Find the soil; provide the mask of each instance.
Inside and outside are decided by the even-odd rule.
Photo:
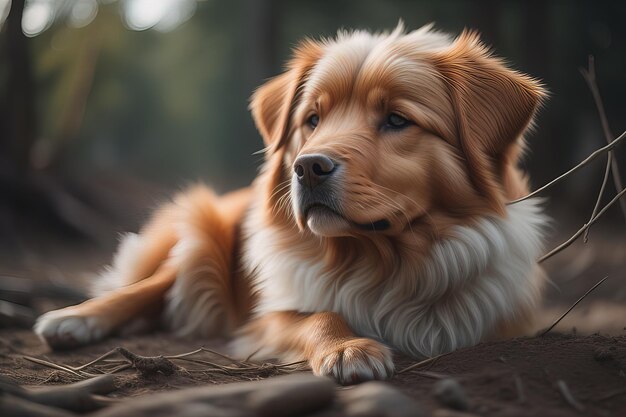
[[[619,417],[626,416],[626,246],[623,233],[612,232],[613,224],[604,229],[593,229],[588,246],[579,242],[544,264],[552,284],[547,286],[546,300],[537,329],[547,327],[589,288],[606,275],[610,278],[579,305],[548,336],[488,342],[448,354],[412,370],[400,372],[417,361],[404,357],[395,357],[397,374],[389,382],[432,412],[444,408],[433,396],[434,385],[440,380],[451,377],[460,383],[469,401],[468,415],[493,416],[584,416]],[[82,365],[118,347],[123,347],[134,353],[147,356],[178,354],[192,351],[203,345],[225,353],[225,341],[210,341],[199,339],[178,339],[163,333],[112,338],[97,344],[63,352],[51,352],[29,329],[0,328],[0,373],[25,386],[58,385],[77,381],[82,377],[27,360],[25,355],[71,366]],[[7,267],[6,259],[0,262],[0,280],[3,274],[68,283],[79,287],[90,279],[84,271],[94,272],[107,261],[110,249],[90,251],[65,244],[46,245],[47,252],[33,245],[27,258],[30,264]],[[145,376],[132,368],[115,374],[118,390],[108,396],[119,399],[202,384],[219,384],[268,378],[280,373],[269,365],[255,372],[227,374],[203,371],[186,363],[186,370],[180,370],[168,376],[160,372]],[[60,307],[59,301],[43,298],[31,305],[37,313]],[[565,231],[553,239],[549,247],[554,246],[569,236]],[[226,364],[223,358],[209,355],[203,359]],[[87,368],[89,372],[97,373],[99,368]],[[567,231],[577,229],[574,223]]]
[[[438,380],[451,377],[459,381],[469,400],[468,412],[483,416],[622,416],[626,415],[626,336],[611,337],[598,335],[584,336],[550,334],[543,337],[517,339],[485,343],[448,354],[418,368],[402,372],[416,361],[403,357],[396,357],[397,373],[389,382],[419,402],[426,410],[432,411],[441,407],[432,395],[433,386]],[[1,330],[0,335],[0,372],[25,386],[55,385],[73,382],[82,379],[67,372],[53,369],[27,360],[25,356],[35,357],[59,364],[74,366],[82,365],[119,346],[145,356],[178,354],[195,350],[201,346],[208,346],[204,339],[177,339],[161,333],[110,339],[98,344],[64,352],[52,352],[28,330]],[[217,384],[262,379],[278,374],[270,370],[242,375],[227,375],[209,372],[191,372],[179,371],[171,375],[162,374],[142,375],[132,368],[116,374],[117,391],[111,397],[121,398],[203,384]],[[575,401],[569,403],[559,386],[559,380],[566,388]],[[225,351],[222,343],[216,342],[209,346],[215,349]]]

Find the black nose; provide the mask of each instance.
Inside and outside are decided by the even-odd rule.
[[[321,154],[309,154],[307,155],[303,155],[297,158],[294,163],[294,170],[300,183],[308,186],[312,188],[318,185],[330,177],[335,170],[336,167],[332,160],[326,156]]]

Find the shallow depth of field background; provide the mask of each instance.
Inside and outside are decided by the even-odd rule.
[[[514,67],[544,81],[552,96],[538,116],[535,130],[528,138],[530,150],[524,163],[531,175],[533,186],[544,184],[605,143],[595,106],[578,68],[586,66],[589,54],[595,56],[597,77],[612,130],[617,135],[626,128],[626,2],[613,1],[508,1],[238,0],[0,0],[0,260],[4,269],[27,267],[64,274],[76,264],[94,271],[108,256],[120,231],[136,230],[151,208],[188,183],[203,180],[221,192],[248,184],[254,178],[262,157],[253,154],[263,146],[247,109],[249,94],[267,78],[279,73],[293,46],[304,37],[333,36],[339,28],[362,28],[376,31],[393,29],[401,18],[410,30],[434,21],[440,30],[457,34],[465,28],[477,29],[491,46]],[[568,284],[573,296],[606,273],[623,276],[626,255],[623,243],[626,225],[616,205],[590,234],[589,253],[580,243],[548,268],[574,281],[585,275],[579,286]],[[604,168],[601,160],[547,193],[549,211],[555,219],[552,242],[557,243],[584,224],[593,206]],[[624,301],[626,285],[607,292],[611,299]],[[626,174],[626,149],[619,149],[618,158]],[[615,194],[611,181],[606,192]]]

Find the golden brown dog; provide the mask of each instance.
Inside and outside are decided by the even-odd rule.
[[[392,349],[415,357],[436,355],[492,337],[522,333],[540,297],[542,278],[535,261],[542,247],[542,228],[546,221],[535,199],[507,206],[507,202],[527,194],[527,181],[516,165],[523,148],[523,136],[545,94],[540,83],[503,65],[470,31],[454,38],[426,27],[406,34],[401,26],[391,33],[342,32],[334,39],[301,42],[285,72],[256,90],[251,103],[252,114],[267,147],[263,171],[249,188],[219,197],[201,186],[190,189],[159,210],[141,233],[126,235],[111,266],[98,281],[98,298],[41,316],[34,330],[54,348],[94,342],[139,319],[157,318],[178,334],[235,336],[233,346],[241,354],[257,351],[264,355],[308,360],[315,374],[331,375],[343,383],[386,378],[393,373]]]

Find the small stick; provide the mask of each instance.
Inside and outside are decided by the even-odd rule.
[[[614,136],[610,128],[597,82],[595,70],[595,60],[592,54],[588,58],[588,69],[581,68],[580,71],[588,86],[592,94],[600,119],[604,135],[607,142],[609,144]],[[609,155],[612,161],[612,166],[611,170],[613,175],[613,181],[617,192],[620,192],[623,188],[619,169],[615,155]],[[620,201],[621,210],[626,221],[626,201]]]
[[[545,190],[558,183],[580,169],[587,165],[601,155],[611,150],[621,143],[626,137],[626,130],[617,138],[604,147],[598,149],[591,154],[577,165],[553,180],[527,195],[518,199],[508,202],[507,205],[511,205],[533,197]]]
[[[607,152],[607,161],[604,175],[602,183],[598,195],[595,205],[588,223],[595,217],[599,208],[605,189],[609,176],[612,164],[612,151]],[[590,225],[588,225],[584,233],[583,239],[584,243],[588,243],[588,238],[590,227]]]
[[[568,314],[585,298],[593,291],[599,286],[606,281],[610,277],[606,276],[598,282],[592,287],[582,296],[564,313],[548,328],[539,335],[539,337],[542,337],[552,330],[564,317]]]
[[[417,368],[419,368],[428,364],[438,359],[451,353],[452,352],[448,352],[448,353],[441,354],[421,361],[417,363],[411,365],[395,373],[397,374],[401,374]]]
[[[151,357],[138,355],[122,347],[115,348],[119,354],[130,361],[133,367],[139,371],[144,376],[149,376],[157,373],[161,373],[165,375],[172,375],[177,371],[178,367],[169,360],[162,356]]]
[[[617,201],[626,193],[626,188],[619,193],[606,205],[603,208],[600,212],[587,223],[566,241],[561,244],[549,252],[538,259],[537,262],[541,263],[568,247],[586,230],[593,224]]]
[[[232,357],[222,353],[205,347],[201,347],[200,350],[203,351],[219,356],[230,361],[234,363],[239,361]],[[244,362],[246,361],[241,361]]]
[[[260,352],[261,348],[258,348],[249,355],[244,361],[245,362],[249,362],[253,356]]]
[[[113,355],[118,354],[118,351],[115,349],[112,350],[91,361],[87,363],[77,367],[73,367],[67,366],[68,368],[73,370],[76,371],[80,371],[88,367],[105,360],[106,359]]]
[[[123,365],[120,365],[112,369],[107,372],[104,373],[106,374],[112,374],[120,372],[127,369],[132,368],[132,364],[128,363],[124,363]]]
[[[222,365],[209,361],[185,357],[181,357],[175,358],[165,357],[165,358],[173,360],[178,360],[197,364],[210,366],[217,369],[228,369],[228,366],[224,365]]]
[[[426,371],[416,371],[415,374],[428,378],[433,379],[440,380],[448,378],[451,376],[443,374],[434,372]]]
[[[585,408],[582,404],[578,402],[572,394],[564,380],[557,380],[557,386],[559,391],[564,398],[567,403],[575,409],[580,412],[584,412]]]
[[[86,368],[92,367],[100,374],[113,374],[130,368],[134,368],[145,375],[157,372],[168,374],[173,370],[180,370],[188,372],[217,373],[233,376],[238,375],[243,376],[247,374],[271,371],[283,374],[296,372],[306,369],[306,361],[298,361],[284,364],[266,363],[257,364],[253,362],[241,361],[204,347],[188,352],[174,355],[151,357],[141,356],[121,347],[118,347],[85,364],[73,367],[23,355],[24,359],[55,369],[70,373],[76,376],[83,378],[97,375],[85,371]],[[223,365],[209,361],[189,357],[203,352],[208,352],[229,360],[230,365]],[[206,366],[202,369],[188,369],[176,366],[172,361],[181,361]],[[108,358],[115,355],[121,355],[125,359],[117,360]]]
[[[174,355],[170,355],[164,356],[168,359],[174,359],[185,358],[199,353],[203,351],[202,347],[198,349],[188,352]]]
[[[61,365],[33,357],[28,356],[24,355],[23,358],[29,361],[55,369],[67,372],[72,374],[78,377],[84,377],[81,374],[71,369]]]

